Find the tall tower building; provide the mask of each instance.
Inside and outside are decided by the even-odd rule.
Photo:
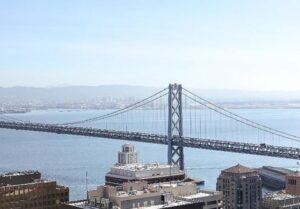
[[[260,209],[262,200],[262,191],[261,180],[259,176],[256,171],[246,167],[238,164],[238,165],[229,168],[222,171],[217,180],[217,190],[222,191],[223,193],[223,205],[224,209]]]
[[[138,162],[138,155],[136,151],[134,150],[134,146],[131,144],[124,144],[122,147],[122,151],[118,153],[118,164],[120,165],[133,164],[137,164]]]

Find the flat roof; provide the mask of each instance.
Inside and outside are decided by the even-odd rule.
[[[167,164],[151,163],[147,164],[133,164],[119,165],[117,164],[112,167],[113,168],[125,170],[135,171],[152,170],[157,169],[172,168],[180,168],[177,166],[171,166]]]
[[[282,200],[289,199],[298,198],[296,197],[300,198],[300,196],[288,194],[284,191],[286,190],[283,190],[279,191],[267,193],[266,194],[264,198],[267,199],[278,200]]]
[[[0,175],[0,177],[4,177],[17,176],[29,175],[36,174],[42,174],[38,171],[34,170],[30,170],[28,171],[22,171],[10,172],[3,174]]]
[[[151,184],[154,187],[170,188],[171,188],[189,185],[195,185],[195,183],[194,182],[190,182],[176,181],[171,181],[167,182],[163,182]]]
[[[177,206],[191,204],[190,202],[182,201],[174,201],[176,202],[172,202],[168,204],[162,204],[149,206],[139,207],[139,209],[156,209],[165,208]]]
[[[200,192],[197,193],[192,195],[184,196],[181,198],[189,199],[193,199],[205,197],[210,196],[212,196],[212,194],[211,194]]]

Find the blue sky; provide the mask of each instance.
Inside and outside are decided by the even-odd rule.
[[[0,0],[0,86],[52,86],[64,84],[79,85],[125,84],[155,86],[165,86],[170,82],[177,82],[189,87],[238,89],[247,90],[300,90],[300,1],[280,0],[249,1],[213,0],[178,1],[174,0],[130,0],[126,1],[74,0],[48,0],[26,1]]]

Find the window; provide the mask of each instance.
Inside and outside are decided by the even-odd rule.
[[[288,179],[288,184],[295,185],[296,185],[296,180],[294,179]]]

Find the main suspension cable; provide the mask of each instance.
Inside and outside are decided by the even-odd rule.
[[[213,108],[206,104],[195,99],[188,95],[184,93],[182,94],[186,96],[186,97],[196,102],[197,102],[202,105],[216,112],[232,119],[236,121],[252,127],[260,130],[266,132],[282,137],[288,139],[298,142],[300,142],[300,140],[298,139],[293,138],[289,136],[288,136],[278,133],[268,130],[253,124],[251,124],[242,120],[238,118],[236,118],[231,115],[227,113],[225,113],[217,109]]]
[[[164,96],[169,93],[166,93],[162,95],[161,95],[163,92],[167,90],[167,88],[164,89],[140,101],[126,107],[109,113],[95,117],[77,121],[60,124],[61,125],[72,125],[85,123],[94,121],[101,120],[111,117],[115,116],[116,115],[121,114],[145,105],[155,100]],[[150,101],[147,100],[151,99]],[[155,98],[154,97],[156,98],[154,99],[151,98]]]
[[[259,123],[257,122],[252,121],[246,118],[232,112],[227,110],[226,109],[211,102],[199,96],[188,90],[184,88],[183,88],[185,91],[201,100],[209,104],[214,107],[226,112],[234,116],[246,121],[250,123],[252,123],[258,126],[260,126],[266,129],[268,129],[272,131],[277,132],[281,134],[296,138],[300,140],[300,137],[295,135],[290,134],[267,126]]]

